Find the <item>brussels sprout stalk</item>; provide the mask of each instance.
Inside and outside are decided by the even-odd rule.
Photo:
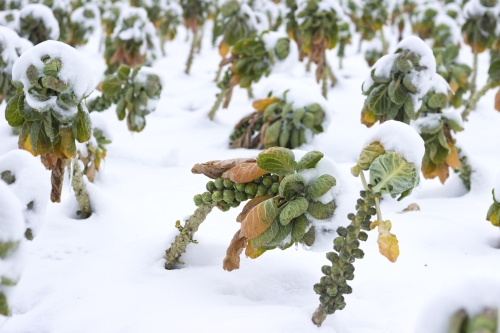
[[[75,158],[71,160],[67,160],[66,165],[70,173],[71,181],[71,186],[73,187],[74,193],[80,209],[77,214],[81,219],[85,219],[91,216],[92,212],[88,193],[83,178],[83,173],[80,167],[78,160]]]
[[[214,104],[209,113],[209,119],[212,120],[215,116],[215,115],[221,104],[227,92],[227,89],[223,89],[217,96],[216,102]]]
[[[189,75],[193,60],[194,56],[195,50],[198,44],[198,34],[197,32],[193,32],[193,37],[191,45],[190,50],[186,64],[185,74]]]
[[[489,78],[485,86],[483,87],[478,91],[474,93],[473,90],[473,87],[475,91],[475,71],[473,68],[473,79],[471,82],[471,95],[470,93],[471,98],[467,106],[463,112],[462,113],[462,120],[466,120],[471,112],[476,108],[477,103],[480,99],[482,97],[491,89],[495,86],[495,82]]]

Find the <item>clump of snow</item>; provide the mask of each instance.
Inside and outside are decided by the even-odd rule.
[[[465,20],[470,19],[476,17],[482,16],[488,12],[489,11],[496,15],[497,17],[499,9],[499,4],[491,8],[482,5],[480,1],[481,0],[470,0],[464,5],[463,9],[463,13]]]
[[[436,73],[432,78],[429,86],[429,90],[432,90],[437,93],[442,93],[448,95],[448,93],[452,91],[450,86],[448,82],[440,75]]]
[[[88,3],[81,7],[75,9],[71,15],[71,22],[79,24],[85,28],[85,34],[84,39],[88,39],[101,25],[100,12],[99,8],[96,4],[92,3]],[[90,15],[86,13],[92,13],[93,17],[86,17]]]
[[[27,68],[31,65],[35,66],[38,77],[42,77],[43,69],[45,64],[41,59],[48,55],[51,59],[60,59],[62,63],[62,67],[58,75],[59,79],[71,85],[65,93],[74,92],[78,99],[82,99],[90,94],[95,86],[94,80],[90,65],[85,57],[78,51],[72,47],[64,43],[56,41],[45,41],[33,47],[21,55],[14,65],[12,71],[13,80],[23,83],[27,103],[33,108],[40,110],[46,110],[51,108],[63,115],[73,117],[77,111],[76,107],[71,108],[67,106],[61,109],[57,96],[52,96],[48,101],[39,101],[36,96],[32,96],[30,89],[32,85],[29,80],[26,73]]]
[[[40,19],[44,24],[44,25],[49,32],[49,38],[56,41],[59,37],[60,32],[59,28],[59,24],[52,11],[50,8],[42,4],[30,4],[20,9],[20,20],[22,20],[28,16],[32,15],[31,16],[36,19]]]
[[[444,109],[446,110],[442,110],[443,117],[444,117],[456,123],[462,128],[464,128],[464,124],[463,119],[461,113],[461,109]]]
[[[499,173],[496,178],[496,180],[494,184],[495,201],[500,202],[500,173]]]
[[[413,163],[419,171],[425,151],[424,141],[414,128],[408,125],[398,121],[391,120],[383,123],[376,127],[369,135],[365,143],[366,146],[376,141],[380,142],[386,151],[393,151],[403,156],[408,163]]]
[[[6,27],[15,31],[19,31],[20,27],[20,18],[19,20],[20,15],[19,10],[15,9],[14,10],[0,11],[0,26],[2,26]]]
[[[16,283],[19,279],[20,275],[25,264],[25,259],[27,254],[24,248],[24,225],[21,204],[14,194],[4,182],[0,181],[0,243],[18,243],[17,247],[5,257],[0,258],[0,294],[5,295],[9,308],[11,304],[12,293],[16,287],[3,281],[10,281]],[[0,329],[8,318],[0,315]]]
[[[111,131],[102,114],[101,114],[97,112],[91,112],[89,115],[91,119],[92,123],[92,128],[100,130],[104,137],[108,140],[113,141],[113,136]]]
[[[26,51],[28,49],[33,46],[32,43],[23,38],[19,37],[16,32],[6,27],[0,26],[0,58],[6,66],[0,69],[6,74],[11,75],[12,67],[15,62],[19,57],[19,55]]]
[[[271,71],[273,75],[277,73],[286,73],[291,72],[298,62],[299,55],[298,52],[298,47],[295,41],[289,38],[286,34],[282,32],[268,31],[262,35],[266,50],[268,51],[274,52],[274,49],[279,39],[284,38],[288,38],[290,42],[289,45],[289,51],[288,56],[284,59],[280,60],[275,56]]]
[[[15,180],[9,187],[19,200],[23,207],[23,214],[26,228],[31,229],[33,236],[36,236],[45,218],[46,209],[51,190],[49,173],[45,169],[38,159],[33,156],[28,152],[23,150],[13,150],[1,156],[0,157],[0,173],[6,171],[10,171],[15,178]]]
[[[413,127],[418,133],[422,133],[422,129],[427,129],[429,130],[437,128],[440,124],[440,122],[442,118],[442,114],[436,113],[430,113],[425,116],[421,116],[416,120],[411,123],[411,127]]]
[[[460,44],[461,38],[461,26],[459,26],[456,20],[445,14],[441,13],[435,18],[435,26],[438,27],[439,25],[443,25],[449,27],[450,34],[451,34],[447,41],[449,43],[456,45]]]

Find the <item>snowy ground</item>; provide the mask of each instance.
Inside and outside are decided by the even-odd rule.
[[[118,121],[113,110],[102,113],[114,135],[103,171],[99,173],[94,185],[89,186],[94,214],[87,220],[75,220],[76,202],[66,183],[62,204],[49,204],[45,224],[33,242],[29,243],[29,259],[14,297],[13,316],[1,329],[2,333],[29,333],[229,332],[316,332],[359,333],[442,332],[449,315],[467,302],[473,311],[480,305],[500,305],[500,232],[484,219],[491,200],[491,192],[500,161],[500,114],[493,109],[494,91],[489,92],[467,122],[465,131],[457,135],[458,144],[465,150],[474,169],[472,191],[468,193],[454,173],[443,187],[438,180],[424,180],[420,188],[403,201],[385,200],[382,204],[383,217],[391,220],[400,245],[401,255],[394,265],[379,254],[374,232],[362,247],[366,254],[364,259],[356,261],[356,276],[352,283],[353,293],[346,297],[347,308],[329,317],[319,330],[309,319],[319,303],[312,287],[322,275],[320,269],[327,261],[324,254],[331,246],[317,246],[312,252],[301,248],[271,251],[256,260],[242,258],[241,269],[228,273],[221,268],[226,248],[239,225],[235,222],[237,209],[224,214],[216,209],[196,234],[199,245],[189,245],[182,269],[165,271],[163,256],[176,234],[175,222],[194,211],[193,196],[204,191],[207,178],[189,173],[193,164],[215,159],[256,156],[257,151],[228,149],[228,138],[235,123],[252,109],[245,90],[235,89],[230,108],[218,111],[215,121],[209,121],[207,115],[217,92],[213,79],[220,58],[206,34],[201,54],[196,56],[190,77],[183,72],[189,45],[182,30],[176,40],[166,44],[167,56],[154,66],[166,82],[157,111],[148,116],[146,129],[140,134],[129,134],[125,123]],[[319,150],[336,162],[346,174],[355,161],[369,131],[359,121],[363,100],[361,84],[370,71],[353,41],[342,71],[337,69],[338,62],[333,51],[329,55],[339,80],[338,85],[329,91],[328,103],[333,111],[329,128],[303,150]],[[0,155],[17,148],[17,141],[3,117],[5,103],[0,109]],[[284,75],[314,86],[313,73],[305,73],[301,63]],[[96,76],[104,70],[104,62],[91,44],[83,50],[94,64]],[[486,81],[488,55],[480,55],[479,87]],[[405,214],[397,213],[415,201],[422,210]],[[343,186],[361,189],[358,178],[345,177],[350,183]],[[470,63],[470,48],[463,46],[462,58]],[[263,79],[255,89],[256,93],[267,84]],[[348,223],[344,216],[337,216],[338,223]],[[355,199],[346,211],[354,211]]]

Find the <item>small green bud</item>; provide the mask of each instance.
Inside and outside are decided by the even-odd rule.
[[[334,314],[336,310],[335,306],[333,305],[327,305],[325,308],[325,313],[329,315]]]
[[[218,204],[218,208],[222,211],[224,212],[229,211],[231,207],[230,206],[227,202],[223,201],[220,201]]]
[[[363,219],[366,217],[366,212],[361,210],[357,212],[357,216]]]
[[[248,198],[246,193],[241,191],[237,191],[235,194],[235,198],[238,202],[242,202],[247,200]]]
[[[364,256],[364,252],[360,249],[355,249],[352,251],[352,255],[357,259],[362,259]]]
[[[275,194],[272,190],[272,188],[269,188],[267,192],[267,194],[271,196],[275,196],[276,192]]]
[[[253,182],[257,183],[261,183],[263,180],[263,176],[259,176],[261,177],[256,178]]]
[[[211,203],[212,201],[212,194],[209,192],[205,192],[202,194],[202,198],[203,202],[207,203]]]
[[[215,184],[213,181],[209,181],[208,183],[207,181],[206,187],[207,191],[212,192],[216,189]]]
[[[368,237],[368,234],[366,232],[362,231],[360,231],[360,233],[358,235],[358,239],[362,241],[366,241]]]
[[[341,260],[345,262],[349,262],[350,260],[350,254],[346,251],[341,251],[339,255],[340,260]]]
[[[321,303],[325,304],[329,302],[331,298],[330,297],[330,296],[325,295],[321,295],[319,299]]]
[[[203,195],[198,194],[194,196],[194,201],[195,205],[199,207],[203,205],[204,203],[202,196]]]
[[[279,176],[277,175],[273,175],[271,176],[273,183],[278,182],[279,182]]]
[[[347,279],[345,280],[352,281],[354,278],[354,274],[352,273],[346,273],[345,278]]]
[[[356,232],[356,227],[353,225],[349,225],[346,229],[349,234],[355,234]]]
[[[334,246],[341,247],[343,247],[345,244],[345,238],[341,236],[340,237],[336,237],[333,242]]]
[[[360,244],[359,240],[356,239],[354,240],[349,243],[349,247],[354,250],[354,249],[358,249],[360,245]]]
[[[267,187],[268,187],[268,188],[272,186],[273,182],[271,177],[267,176],[263,178],[262,184]]]
[[[258,186],[257,191],[257,196],[262,196],[266,195],[268,191],[267,187],[263,186],[265,185],[262,185],[262,184]]]
[[[320,284],[318,283],[316,284],[315,284],[313,288],[316,293],[318,294],[322,294],[323,288],[324,287]]]
[[[348,219],[352,221],[355,217],[355,215],[353,213],[349,213],[347,216]]]
[[[340,272],[340,266],[336,263],[334,263],[331,268],[332,269],[332,273],[335,274],[339,274]]]
[[[235,186],[236,190],[240,191],[244,191],[245,190],[246,184],[244,183],[238,183],[240,184],[235,184]]]
[[[271,188],[270,188],[273,193],[276,194],[279,192],[279,183],[276,182],[272,184]]]
[[[362,199],[358,199],[357,202],[358,205],[364,205],[365,201]]]
[[[219,190],[217,190],[212,193],[212,201],[214,202],[218,202],[222,200],[223,200],[223,192]]]
[[[322,266],[321,270],[323,274],[328,275],[330,275],[332,272],[332,270],[330,266],[326,265]]]
[[[345,308],[346,304],[345,302],[338,304],[337,307],[338,310],[341,310]]]
[[[351,288],[348,284],[344,293],[345,294],[351,294],[352,292],[352,286]]]
[[[344,271],[347,273],[353,273],[355,269],[354,267],[355,266],[349,263],[347,264],[345,264],[344,267]]]
[[[341,286],[345,286],[346,282],[346,278],[342,276],[339,276],[337,279],[337,283]]]
[[[363,198],[367,197],[366,196],[366,191],[362,190],[364,191],[360,191],[360,196]]]
[[[376,209],[374,207],[370,207],[367,211],[367,214],[371,216],[376,215]]]
[[[257,185],[254,183],[247,183],[245,189],[245,193],[247,193],[251,198],[255,197],[255,195],[257,191]]]
[[[336,287],[335,286],[331,286],[326,289],[326,293],[330,296],[334,296],[336,295],[338,291]]]
[[[338,262],[339,258],[338,254],[334,252],[329,252],[326,254],[326,258],[333,263],[334,263]]]
[[[321,276],[320,283],[323,285],[331,285],[333,281],[331,277],[329,276],[323,276],[322,278]]]
[[[217,178],[214,183],[215,183],[215,187],[220,190],[222,190],[224,187],[224,183],[223,185],[224,180],[221,178]]]
[[[367,220],[362,222],[361,222],[360,226],[362,230],[370,231],[371,229],[370,230],[371,221]]]
[[[229,202],[229,206],[232,208],[235,208],[239,206],[240,204],[240,202],[236,200],[231,201],[233,202]]]
[[[338,227],[337,229],[337,233],[338,235],[343,237],[347,236],[347,229],[344,227]]]
[[[344,297],[341,295],[339,295],[335,297],[335,302],[336,304],[340,304],[344,302]]]
[[[223,191],[223,199],[228,203],[229,203],[233,202],[235,198],[235,194],[234,191],[227,189]]]
[[[228,189],[232,188],[234,184],[232,181],[228,180],[224,180],[223,182],[223,186]]]

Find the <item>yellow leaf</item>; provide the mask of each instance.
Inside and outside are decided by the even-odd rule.
[[[445,163],[440,163],[437,167],[436,171],[441,183],[444,184],[446,180],[449,176],[449,172],[448,165]]]
[[[32,155],[37,156],[38,154],[33,151],[30,140],[30,134],[28,134],[28,136],[23,146],[24,150],[25,150],[31,153]]]
[[[249,244],[248,244],[245,250],[245,255],[250,258],[253,259],[255,259],[262,255],[267,250],[261,247],[255,249]]]
[[[499,220],[498,215],[499,215],[499,211],[498,210],[496,211],[489,217],[489,221],[495,226],[500,226],[499,224]]]
[[[369,128],[375,124],[377,120],[377,116],[367,107],[364,107],[362,111],[361,118],[361,123],[368,127]]]
[[[378,229],[379,233],[377,242],[379,246],[379,250],[382,255],[386,257],[389,261],[394,262],[396,261],[399,255],[399,250],[398,241],[395,235],[391,234],[390,232],[392,225],[390,221],[384,221],[379,223]]]
[[[221,41],[221,43],[219,45],[219,53],[224,59],[229,52],[230,46],[223,41]]]
[[[252,105],[257,111],[262,112],[270,105],[278,101],[278,99],[277,97],[273,97],[271,98],[267,98],[256,100]]]
[[[453,144],[449,144],[449,147],[450,151],[448,155],[445,160],[445,163],[453,169],[456,169],[459,165],[459,158],[458,153],[454,145]]]
[[[230,180],[236,183],[247,183],[252,181],[263,175],[268,173],[268,172],[258,167],[256,162],[251,163],[243,163],[236,166],[228,170],[222,174],[222,178]]]

